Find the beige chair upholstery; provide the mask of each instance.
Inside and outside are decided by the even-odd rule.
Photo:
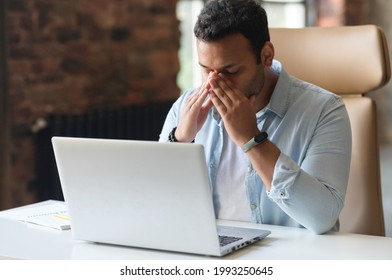
[[[352,156],[348,187],[344,207],[340,216],[340,231],[348,232],[384,236],[385,232],[381,192],[379,157],[379,146],[377,134],[377,128],[376,109],[374,101],[363,94],[381,87],[389,81],[391,73],[388,49],[384,33],[379,27],[372,25],[363,26],[321,27],[314,27],[295,29],[271,28],[271,41],[275,47],[275,57],[283,63],[283,67],[291,74],[299,78],[320,86],[342,96],[348,111],[352,128]]]

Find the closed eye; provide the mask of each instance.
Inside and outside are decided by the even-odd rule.
[[[233,70],[229,71],[227,69],[224,73],[224,74],[231,75],[235,75],[239,73],[239,69],[238,69],[234,71]]]
[[[241,66],[237,64],[230,64],[223,67],[219,69],[215,70],[213,70],[204,65],[200,63],[199,64],[203,70],[207,75],[212,71],[216,71],[219,73],[221,73],[227,75],[235,75],[239,73],[241,69]]]

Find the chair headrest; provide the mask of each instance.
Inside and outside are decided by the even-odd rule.
[[[362,94],[384,86],[389,80],[391,76],[391,70],[387,42],[383,30],[375,25],[363,25],[361,26],[319,27],[311,27],[294,29],[288,28],[270,28],[271,41],[275,48],[275,58],[283,63],[283,67],[292,75],[309,82],[318,85],[339,95]]]

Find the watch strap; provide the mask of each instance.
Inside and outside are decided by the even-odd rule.
[[[175,132],[177,128],[178,127],[174,127],[170,133],[168,137],[168,141],[171,142],[178,142],[178,141],[175,136]]]
[[[177,127],[174,127],[170,133],[169,132],[168,141],[171,142],[180,142],[176,139],[175,134]],[[190,143],[195,143],[195,140],[194,140]]]
[[[242,149],[245,153],[249,151],[251,149],[257,145],[262,143],[263,142],[268,139],[268,135],[265,131],[261,132],[259,132],[261,133],[252,138],[241,147]]]

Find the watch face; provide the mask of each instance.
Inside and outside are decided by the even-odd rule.
[[[254,141],[258,143],[260,143],[265,140],[268,136],[266,132],[263,132],[261,133],[254,138]]]

